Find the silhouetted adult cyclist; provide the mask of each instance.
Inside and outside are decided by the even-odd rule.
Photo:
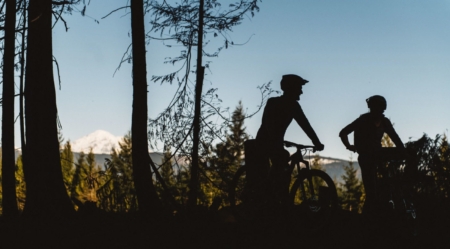
[[[365,100],[371,112],[362,115],[340,131],[339,135],[343,143],[348,150],[359,153],[358,160],[361,170],[362,177],[366,195],[366,199],[364,205],[363,212],[367,214],[376,211],[374,207],[375,203],[375,182],[377,174],[377,164],[381,162],[382,156],[380,153],[382,147],[381,143],[384,133],[387,133],[397,148],[404,150],[405,148],[403,143],[399,137],[390,121],[384,115],[387,105],[386,99],[379,95],[375,95]],[[349,144],[348,135],[354,131],[354,145]]]
[[[266,163],[257,167],[267,168],[269,159],[272,164],[269,176],[274,179],[281,175],[282,170],[288,168],[289,152],[285,150],[283,144],[285,133],[293,118],[308,136],[319,151],[324,149],[324,145],[320,141],[305,115],[299,103],[301,93],[303,93],[302,88],[308,81],[297,75],[291,74],[283,76],[280,84],[284,95],[268,99],[267,103],[264,110],[261,127],[259,129],[255,140],[260,150],[260,154]],[[288,193],[287,189],[285,192]]]

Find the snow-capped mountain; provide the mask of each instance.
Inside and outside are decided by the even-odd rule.
[[[110,154],[112,147],[119,148],[118,142],[123,138],[120,136],[115,136],[107,131],[101,130],[97,130],[97,131],[76,140],[72,144],[72,151],[77,152],[81,152],[88,153],[91,147],[94,154]]]

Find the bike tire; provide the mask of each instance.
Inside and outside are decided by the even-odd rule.
[[[334,183],[330,176],[323,171],[315,169],[301,171],[291,188],[290,193],[290,199],[292,210],[292,216],[298,218],[306,231],[315,232],[323,229],[329,225],[338,207],[338,201],[336,188]],[[315,195],[311,195],[309,188],[308,173],[311,177]]]

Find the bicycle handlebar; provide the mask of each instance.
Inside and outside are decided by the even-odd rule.
[[[284,141],[284,146],[289,147],[296,147],[298,151],[299,150],[311,148],[315,151],[315,146],[311,145],[304,145],[298,144],[288,141]]]

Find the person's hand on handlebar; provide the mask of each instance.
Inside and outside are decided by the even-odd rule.
[[[313,150],[313,152],[317,151],[321,151],[324,150],[324,145],[320,143],[318,144],[316,144]]]

